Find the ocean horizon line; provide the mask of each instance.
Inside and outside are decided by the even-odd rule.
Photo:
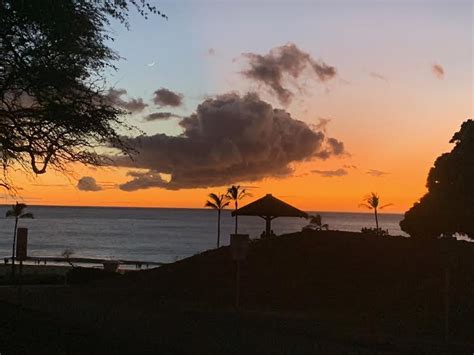
[[[203,207],[178,207],[156,206],[125,206],[109,205],[103,206],[95,205],[65,205],[43,204],[28,204],[28,207],[36,207],[59,208],[85,208],[108,209],[144,209],[148,210],[155,209],[178,210],[210,210],[209,208]],[[329,210],[307,209],[300,209],[306,212],[315,213],[330,213],[353,214],[374,214],[370,211],[342,210]],[[378,214],[389,215],[403,215],[406,211],[392,211],[388,212],[382,211],[378,211]],[[5,203],[1,203],[0,207],[10,207],[12,204]],[[225,211],[231,211],[234,209],[228,208],[230,209],[225,209]]]

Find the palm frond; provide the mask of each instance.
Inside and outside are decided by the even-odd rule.
[[[206,201],[205,207],[209,207],[211,208],[218,209],[218,207],[215,203],[210,201]]]
[[[237,201],[249,196],[251,196],[252,195],[246,191],[248,190],[244,189],[241,189],[241,186],[239,185],[232,185],[232,186],[228,188],[226,196],[233,201]]]
[[[16,209],[23,210],[27,208],[27,205],[23,203],[17,203],[15,206]]]
[[[218,201],[219,200],[219,196],[215,193],[211,193],[207,196],[214,201]]]
[[[206,202],[205,207],[209,207],[220,210],[226,207],[230,203],[227,195],[221,194],[212,193],[208,195],[210,196],[208,197],[211,199]]]
[[[383,209],[390,206],[393,206],[393,203],[388,203],[390,204],[386,204],[380,207],[379,208],[379,209]]]
[[[23,203],[20,203],[16,202],[16,204],[12,206],[11,210],[7,211],[6,216],[7,217],[20,217],[23,213],[23,212],[27,207],[27,205]]]
[[[25,213],[21,215],[20,214],[19,218],[29,218],[33,219],[34,217],[32,213]]]

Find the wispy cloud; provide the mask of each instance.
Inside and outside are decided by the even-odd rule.
[[[318,123],[314,125],[314,128],[321,131],[326,132],[328,124],[331,122],[331,119],[327,118],[318,118]]]
[[[144,120],[150,122],[150,121],[154,121],[167,120],[173,118],[181,118],[181,116],[173,113],[171,112],[157,112],[147,115],[144,119]]]
[[[445,73],[445,71],[443,67],[439,64],[432,64],[431,69],[434,76],[441,80],[442,79],[444,79]]]
[[[366,173],[367,174],[374,177],[381,177],[391,174],[388,172],[386,172],[378,170],[373,169],[369,169]]]
[[[323,176],[322,177],[330,178],[335,177],[340,177],[348,175],[348,171],[344,169],[340,168],[341,169],[333,170],[312,170],[312,174],[313,173]]]
[[[370,72],[369,75],[374,78],[380,80],[387,82],[388,82],[388,78],[383,75],[380,74],[375,72]]]

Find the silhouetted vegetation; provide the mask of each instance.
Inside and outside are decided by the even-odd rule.
[[[145,17],[151,13],[162,14],[144,0],[96,1],[62,0],[58,1],[6,0],[0,2],[0,156],[2,162],[4,175],[0,180],[0,185],[8,189],[13,187],[7,173],[14,164],[36,174],[44,174],[49,166],[64,170],[66,163],[73,162],[96,165],[103,164],[106,159],[95,150],[100,146],[114,147],[124,152],[130,151],[121,138],[127,126],[119,116],[125,112],[114,107],[105,95],[104,79],[103,74],[105,69],[115,69],[113,63],[120,56],[107,45],[112,38],[107,28],[111,19],[116,19],[128,26],[127,22],[129,7],[134,7]]]
[[[322,222],[322,218],[320,214],[318,214],[313,216],[309,216],[309,224],[303,227],[303,230],[310,230],[319,231],[326,230],[330,229],[328,224],[323,224]]]
[[[363,203],[358,206],[363,207],[374,211],[374,213],[376,224],[376,229],[379,229],[378,215],[378,211],[392,205],[393,204],[388,204],[380,206],[380,196],[376,193],[373,192],[364,198],[364,203]]]
[[[365,235],[372,236],[383,237],[387,237],[389,236],[389,232],[380,228],[371,228],[365,227],[361,229],[361,233]]]
[[[238,208],[238,202],[244,198],[251,195],[245,190],[247,189],[243,188],[239,185],[232,185],[232,186],[228,188],[227,195],[227,196],[234,204],[234,210],[235,212]],[[237,234],[238,228],[238,215],[234,215],[235,221],[235,229],[234,233]]]
[[[16,245],[16,239],[19,219],[30,218],[34,218],[33,214],[25,212],[27,205],[23,203],[16,202],[16,204],[11,206],[13,207],[5,213],[7,218],[12,217],[15,219],[13,238],[12,249],[12,269],[11,273],[13,279],[15,275],[15,267]]]
[[[214,209],[217,210],[218,217],[217,228],[217,248],[219,248],[220,244],[220,230],[221,212],[225,207],[229,205],[230,201],[229,201],[227,196],[223,194],[219,194],[211,193],[209,196],[210,200],[206,201],[205,207],[209,207]]]
[[[71,249],[65,249],[61,254],[61,255],[66,261],[70,266],[75,267],[75,266],[72,262],[70,258],[74,253],[75,252]]]
[[[462,124],[460,131],[454,134],[450,142],[455,144],[451,152],[442,154],[435,162],[429,173],[427,181],[428,192],[406,213],[404,218],[400,223],[401,229],[413,237],[435,238],[441,236],[452,236],[456,233],[464,234],[474,239],[474,121],[468,120]]]

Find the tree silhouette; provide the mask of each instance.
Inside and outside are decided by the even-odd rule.
[[[378,216],[378,211],[392,205],[391,203],[389,204],[384,205],[380,206],[380,198],[378,194],[373,192],[372,192],[364,198],[364,203],[363,203],[358,206],[363,207],[374,211],[374,213],[376,224],[376,228],[378,231],[379,227]]]
[[[206,201],[205,207],[209,207],[217,210],[218,215],[217,230],[217,248],[219,248],[220,244],[220,228],[221,212],[225,207],[229,205],[230,201],[229,201],[227,196],[223,194],[218,194],[213,193],[209,194],[209,196],[210,200]]]
[[[238,202],[244,198],[251,195],[245,190],[247,189],[243,188],[239,185],[232,185],[232,186],[228,188],[227,195],[227,196],[234,204],[234,210],[235,212],[238,208]],[[235,232],[233,233],[237,234],[238,228],[238,217],[236,213],[235,218]]]
[[[451,236],[456,233],[463,233],[474,239],[474,120],[467,120],[462,125],[460,130],[456,132],[450,141],[454,146],[451,152],[442,154],[435,162],[428,175],[427,184],[428,192],[405,213],[404,219],[399,223],[402,230],[414,237],[424,237],[433,238],[441,236]]]
[[[15,218],[14,233],[13,233],[12,256],[12,271],[11,269],[12,279],[15,275],[15,269],[16,241],[17,231],[19,219],[30,218],[34,218],[33,213],[25,213],[25,209],[27,208],[27,204],[15,202],[17,203],[11,206],[13,207],[5,213],[7,218],[11,217]]]
[[[71,257],[74,253],[75,252],[71,249],[65,249],[61,254],[62,257],[67,261],[70,266],[74,268],[76,266],[72,263],[71,258]]]
[[[105,80],[103,74],[105,69],[114,69],[113,61],[120,57],[107,44],[112,38],[107,28],[113,18],[127,25],[129,7],[135,7],[145,17],[151,13],[163,14],[143,0],[109,0],[97,1],[63,0],[59,1],[5,0],[0,2],[0,157],[4,173],[0,185],[8,189],[13,186],[8,178],[8,171],[15,165],[37,174],[44,174],[49,166],[64,171],[65,163],[74,162],[101,166],[107,159],[99,153],[98,147],[114,147],[123,152],[131,152],[121,137],[130,127],[124,123],[121,115],[125,112],[114,107],[106,95]]]

